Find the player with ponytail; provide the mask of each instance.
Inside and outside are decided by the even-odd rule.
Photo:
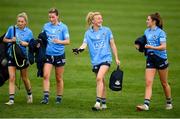
[[[96,111],[101,109],[105,109],[107,108],[106,101],[106,93],[105,76],[112,62],[112,59],[111,48],[114,55],[115,59],[117,65],[120,65],[120,62],[118,56],[117,50],[113,36],[111,31],[110,28],[103,26],[102,25],[103,21],[102,16],[100,12],[89,12],[86,17],[86,20],[88,28],[85,34],[83,44],[78,48],[73,49],[76,55],[77,54],[82,51],[88,46],[91,59],[92,69],[96,76],[96,100],[95,105],[91,109]]]
[[[155,14],[150,14],[147,18],[147,22],[146,20],[147,26],[148,28],[145,30],[144,35],[145,35],[147,39],[147,43],[145,46],[145,47],[147,50],[146,69],[145,73],[146,85],[145,91],[144,104],[140,105],[136,105],[138,106],[136,108],[141,111],[144,110],[149,110],[151,95],[152,97],[152,88],[153,82],[156,72],[158,72],[160,79],[162,87],[163,87],[166,99],[166,109],[169,110],[173,108],[172,101],[171,93],[171,89],[168,83],[168,63],[166,47],[166,34],[163,30],[163,22],[161,17],[159,13],[153,13]]]
[[[29,44],[30,40],[33,39],[33,34],[31,30],[27,27],[28,21],[28,17],[26,13],[24,12],[21,13],[17,15],[17,25],[13,26],[10,26],[7,31],[3,40],[4,42],[8,43],[8,62],[9,80],[9,101],[5,104],[9,105],[13,105],[14,104],[15,90],[16,71],[16,69],[19,69],[21,74],[21,77],[24,83],[27,93],[27,103],[31,103],[33,102],[32,91],[30,81],[28,75],[28,69],[29,63],[27,53],[27,48],[26,48]],[[12,52],[13,45],[11,45],[16,43],[19,47],[23,54],[26,58],[24,65],[23,65],[19,68],[18,64],[17,63],[17,57],[15,57],[13,50]]]

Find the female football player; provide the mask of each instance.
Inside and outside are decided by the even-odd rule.
[[[14,104],[15,86],[15,82],[16,78],[15,73],[16,75],[16,69],[18,69],[17,64],[15,60],[15,58],[12,53],[12,45],[13,43],[17,43],[21,49],[23,53],[26,57],[25,65],[20,68],[20,70],[21,76],[25,86],[27,93],[27,103],[32,103],[33,101],[31,86],[30,81],[28,77],[28,70],[29,62],[27,57],[27,51],[26,47],[29,45],[29,41],[33,38],[33,34],[31,30],[27,27],[28,21],[28,17],[26,13],[24,12],[17,15],[17,25],[15,26],[10,26],[8,29],[7,33],[6,33],[4,38],[3,41],[8,43],[9,48],[8,51],[8,62],[9,80],[9,101],[5,104],[9,105],[13,105]]]
[[[77,51],[81,51],[87,47],[87,45],[89,50],[92,66],[93,64],[93,68],[92,70],[96,75],[96,102],[92,109],[96,111],[101,109],[105,109],[107,108],[106,101],[106,94],[105,77],[106,73],[107,73],[112,61],[112,57],[111,50],[112,49],[115,59],[117,65],[120,65],[120,61],[118,57],[118,53],[117,50],[113,36],[112,32],[111,32],[110,28],[103,26],[102,27],[103,20],[102,16],[100,12],[89,12],[87,15],[86,19],[88,26],[88,28],[86,32],[85,33],[83,44],[77,50]],[[102,102],[102,106],[101,104]]]
[[[44,66],[43,73],[44,71],[43,78],[44,78],[43,82],[43,86],[44,94],[43,98],[41,102],[43,104],[48,104],[49,100],[50,82],[50,76],[53,65],[55,67],[56,83],[56,103],[59,104],[61,103],[63,94],[64,84],[63,80],[64,66],[66,61],[65,58],[65,45],[66,45],[70,44],[70,40],[69,36],[68,27],[61,21],[59,21],[59,13],[57,9],[53,8],[52,7],[49,11],[48,15],[49,17],[49,22],[45,24],[43,28],[43,32],[45,32],[48,38],[47,41],[48,41],[46,49],[46,60]]]
[[[171,89],[168,83],[168,62],[166,48],[166,34],[163,30],[163,23],[161,17],[159,13],[156,13],[148,15],[146,23],[148,28],[145,30],[144,35],[146,36],[147,40],[147,45],[145,45],[145,47],[147,50],[146,69],[145,73],[146,85],[145,91],[144,104],[140,105],[136,105],[138,106],[136,108],[139,110],[149,110],[151,95],[152,97],[152,88],[153,82],[156,72],[158,72],[162,87],[163,87],[166,99],[166,109],[169,110],[173,108],[172,101],[171,93]]]

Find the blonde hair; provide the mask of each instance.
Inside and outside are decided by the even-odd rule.
[[[17,19],[20,17],[24,18],[26,22],[27,25],[28,23],[28,17],[26,13],[25,12],[21,12],[23,13],[19,13],[17,16]]]
[[[101,14],[100,12],[89,12],[86,17],[87,26],[89,27],[90,26],[94,23],[92,22],[94,18],[94,16],[98,15],[102,15]]]

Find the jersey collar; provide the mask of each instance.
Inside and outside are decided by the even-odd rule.
[[[58,22],[57,26],[60,26],[62,23],[63,22]],[[54,25],[50,22],[53,27]]]
[[[91,32],[95,32],[92,26],[89,27],[91,28],[89,28]],[[98,31],[102,29],[102,26],[100,26]]]
[[[26,31],[27,27],[26,26],[22,29],[21,29],[16,25],[15,24],[15,28],[23,31]]]
[[[153,28],[148,29],[151,31],[155,31],[159,28],[157,26]]]

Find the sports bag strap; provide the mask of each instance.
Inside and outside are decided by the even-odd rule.
[[[16,37],[16,28],[17,27],[13,26],[13,36]]]
[[[13,37],[16,37],[16,26],[14,24],[13,29]],[[19,44],[19,40],[17,38],[15,43]]]
[[[24,59],[22,64],[20,65],[17,59],[15,49],[15,45],[16,45],[18,44],[13,44],[12,49],[13,47],[13,53],[15,61],[18,67],[22,68],[25,64],[26,59]]]
[[[13,44],[12,49],[13,47],[13,53],[15,61],[18,67],[20,67],[20,68],[24,66],[25,65],[25,61],[27,60],[24,59],[22,64],[20,65],[17,60],[15,49],[15,45],[16,45],[18,44]],[[13,36],[16,37],[16,28],[17,27],[13,26]]]
[[[117,70],[120,70],[120,65],[117,65]]]

